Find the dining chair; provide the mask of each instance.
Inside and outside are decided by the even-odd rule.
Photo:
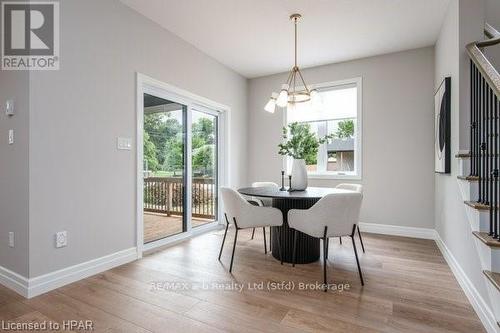
[[[297,240],[297,235],[299,231],[317,238],[323,239],[323,269],[324,285],[327,286],[327,242],[328,238],[333,237],[347,236],[351,237],[360,279],[363,286],[364,284],[363,277],[359,261],[354,237],[358,221],[363,195],[358,192],[348,192],[344,193],[334,193],[326,195],[310,208],[306,210],[292,209],[288,211],[288,225],[294,229],[293,258],[292,258],[294,267],[296,262]]]
[[[360,193],[363,193],[363,186],[360,184],[343,183],[336,186],[337,189],[343,189],[352,191]],[[359,227],[359,223],[357,226],[357,231],[360,241],[363,253],[365,253],[365,249],[361,234]],[[340,244],[342,244],[342,239],[340,236]]]
[[[272,199],[268,198],[263,198],[251,197],[251,198],[247,200],[252,204],[260,206],[272,207]],[[268,188],[272,189],[279,190],[279,185],[273,182],[253,182],[251,186],[254,187],[259,187]],[[270,228],[269,232],[270,238],[269,247],[270,251],[272,250],[271,246],[272,238],[272,228]],[[253,241],[255,233],[255,228],[253,228],[251,238]]]
[[[256,206],[251,204],[236,191],[230,188],[225,187],[221,187],[222,198],[224,205],[224,214],[226,221],[226,227],[218,259],[220,260],[222,253],[229,225],[229,224],[233,224],[235,228],[235,235],[229,272],[232,272],[235,250],[237,241],[238,231],[242,229],[262,227],[264,232],[264,244],[265,252],[267,253],[266,239],[265,234],[265,227],[282,226],[283,222],[283,216],[280,210],[275,208],[269,207]],[[282,259],[281,245],[278,238],[278,247],[280,259]]]

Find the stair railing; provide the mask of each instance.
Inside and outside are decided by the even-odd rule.
[[[489,235],[499,240],[500,225],[498,184],[499,172],[499,142],[500,80],[500,74],[488,60],[484,53],[483,49],[490,46],[500,44],[500,33],[486,23],[485,28],[485,35],[490,39],[471,43],[466,47],[470,60],[471,89],[470,112],[470,176],[478,179],[478,203],[489,206],[489,214],[490,218]]]

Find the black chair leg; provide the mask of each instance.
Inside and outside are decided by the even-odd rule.
[[[297,230],[294,230],[294,238],[293,249],[293,253],[292,266],[295,267],[296,261],[297,244]]]
[[[269,231],[269,238],[270,236],[269,243],[269,252],[272,252],[272,227],[268,227],[270,228]]]
[[[255,229],[254,227],[253,229],[251,239],[252,241],[254,239]]]
[[[224,235],[221,246],[220,251],[218,258],[219,262],[220,261],[223,249],[223,248],[225,241],[228,229],[229,223],[227,223],[226,226]],[[226,219],[227,221],[227,216]]]
[[[364,286],[364,282],[362,272],[361,270],[359,261],[356,246],[353,235],[351,237],[354,251],[357,265],[358,269],[359,276],[361,281],[361,285]]]
[[[233,247],[231,261],[230,265],[230,269],[229,271],[231,274],[233,265],[235,251],[237,240],[238,233],[239,229],[237,225],[236,220],[234,217],[233,219],[235,226],[235,235]]]
[[[326,241],[326,258],[328,261],[329,253],[329,238],[327,238]]]
[[[342,244],[342,237],[339,237],[340,241],[341,246]]]
[[[324,230],[323,245],[323,267],[324,287],[324,291],[326,292],[328,291],[327,282],[327,260],[326,256],[327,240],[327,227],[326,225]]]
[[[264,226],[262,229],[263,230],[264,246],[265,254],[267,254],[267,250],[266,231]]]
[[[280,238],[281,237],[277,237],[278,249],[281,265],[283,265],[282,246],[281,248],[281,245]],[[279,236],[280,232],[278,232],[278,236]]]
[[[362,238],[359,227],[359,225],[357,225],[357,230],[361,245],[363,253],[365,253],[365,249]]]

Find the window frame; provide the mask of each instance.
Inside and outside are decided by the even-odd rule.
[[[308,172],[308,179],[321,179],[344,180],[362,180],[362,165],[363,167],[362,158],[362,140],[363,126],[362,119],[363,107],[362,103],[363,99],[362,86],[362,77],[355,77],[355,78],[326,82],[311,85],[311,89],[316,89],[321,92],[331,90],[340,89],[344,86],[356,86],[357,90],[357,114],[356,123],[357,125],[355,139],[356,144],[355,148],[355,166],[356,174],[342,174],[336,171],[318,172]],[[283,170],[286,170],[287,174],[291,173],[288,167],[289,163],[287,163],[289,156],[283,156],[282,160],[283,166]],[[288,126],[287,114],[287,110],[285,107],[283,114],[283,126]],[[297,87],[300,89],[304,89],[304,87]]]

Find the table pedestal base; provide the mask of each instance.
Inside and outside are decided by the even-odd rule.
[[[280,209],[282,211],[284,222],[282,227],[273,227],[272,234],[272,253],[273,257],[279,260],[278,240],[277,236],[281,236],[280,241],[282,249],[283,261],[292,264],[293,258],[294,229],[289,228],[287,220],[288,210],[293,209],[307,209],[313,206],[319,199],[273,199],[272,203],[273,207]],[[309,236],[301,232],[297,232],[297,247],[296,264],[304,264],[314,262],[318,260],[320,256],[320,239]],[[309,222],[314,223],[314,221]]]

